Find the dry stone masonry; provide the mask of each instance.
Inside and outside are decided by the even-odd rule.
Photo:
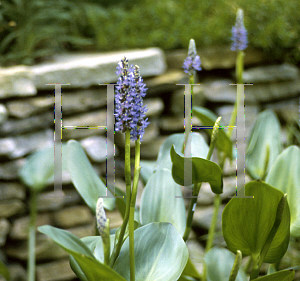
[[[26,281],[27,241],[27,229],[29,222],[29,213],[28,190],[19,180],[18,171],[25,162],[25,157],[37,149],[54,145],[54,132],[54,87],[45,84],[54,83],[70,83],[70,86],[62,86],[62,106],[63,126],[97,126],[104,125],[106,121],[106,88],[98,84],[117,82],[116,65],[126,55],[130,63],[139,65],[143,77],[148,89],[144,102],[148,108],[147,116],[151,122],[146,130],[141,147],[142,160],[155,161],[160,145],[171,133],[184,132],[184,87],[175,84],[188,83],[188,78],[181,68],[186,55],[186,50],[179,50],[166,53],[156,47],[149,49],[97,54],[67,54],[54,56],[52,60],[31,67],[21,66],[0,69],[0,259],[8,264],[14,281]],[[300,76],[298,67],[288,64],[275,65],[265,60],[260,50],[246,49],[244,81],[254,85],[245,87],[246,136],[248,134],[255,117],[262,109],[269,108],[275,110],[283,124],[299,119]],[[207,107],[223,117],[224,125],[229,122],[232,107],[236,97],[236,87],[228,85],[234,83],[234,74],[235,54],[226,47],[213,47],[197,51],[201,58],[203,71],[199,72],[196,82],[202,84],[194,87],[194,104]],[[53,183],[39,195],[37,225],[50,224],[70,231],[79,237],[94,235],[95,219],[74,188],[68,174],[63,173],[63,187],[66,197],[53,200],[47,196],[53,194]],[[68,255],[50,239],[38,233],[36,253],[37,257],[37,272],[37,281],[77,280],[69,265]],[[105,177],[106,143],[105,130],[63,130],[63,143],[72,138],[78,140],[84,148],[98,175]],[[207,233],[211,218],[213,197],[208,185],[203,184],[195,216],[194,230],[201,229],[201,233]],[[124,189],[124,138],[118,131],[115,135],[116,152],[115,165],[116,185]],[[235,167],[226,162],[225,167],[224,190],[223,200],[235,191]],[[192,258],[201,273],[202,270],[203,246],[196,241],[196,232],[188,243]],[[117,211],[107,213],[113,228],[119,227],[122,219]],[[140,181],[137,203],[139,205],[143,185]],[[201,125],[199,121],[194,118],[193,125]],[[107,147],[115,145],[108,140]],[[218,231],[222,228],[219,221]],[[110,159],[114,155],[106,155]]]

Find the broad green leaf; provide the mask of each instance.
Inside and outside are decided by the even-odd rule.
[[[204,260],[207,267],[207,275],[208,281],[228,281],[230,276],[231,270],[234,264],[235,259],[235,255],[228,250],[224,248],[213,248],[205,254]],[[242,268],[240,268],[239,272],[236,278],[236,281],[247,281],[247,277]]]
[[[266,179],[266,182],[285,193],[287,193],[287,200],[289,204],[291,216],[291,223],[290,228],[291,236],[296,237],[300,237],[300,151],[299,147],[295,146],[290,146],[283,151],[276,159],[271,167]]]
[[[93,255],[93,254],[86,244],[74,235],[69,232],[65,230],[60,229],[47,225],[38,228],[39,231],[45,234],[51,238],[61,247],[67,252],[72,255],[80,267],[83,273],[89,281],[124,281],[126,280],[108,266],[99,262]]]
[[[100,262],[103,263],[104,261],[103,242],[101,236],[88,236],[80,239],[82,240],[80,241],[84,242],[92,252],[94,257]],[[87,280],[86,277],[82,271],[80,267],[74,258],[70,254],[70,264],[72,269],[76,274],[79,277],[83,280]],[[110,236],[110,243],[111,241],[110,249],[110,253],[112,253],[114,245],[115,235],[113,234],[111,235]]]
[[[134,247],[135,255],[136,281],[173,281],[178,279],[184,269],[188,259],[188,249],[181,236],[172,224],[168,223],[151,223],[137,229],[134,233]],[[115,263],[113,268],[128,281],[130,280],[129,249],[129,239],[127,238]]]
[[[202,279],[201,278],[200,274],[198,272],[195,267],[190,258],[189,257],[186,265],[182,273],[182,278],[191,277],[196,278],[198,280]],[[183,279],[181,280],[186,280],[187,279]],[[180,280],[182,279],[178,279]]]
[[[27,158],[26,162],[19,172],[19,175],[21,179],[28,187],[34,191],[40,191],[48,185],[54,178],[54,147],[48,147],[39,150],[33,153]],[[62,169],[66,169],[66,164],[64,160],[66,156],[66,146],[62,144]]]
[[[247,146],[246,153],[246,168],[248,172],[253,179],[261,179],[263,180],[276,158],[281,152],[280,131],[280,124],[277,117],[273,111],[268,109],[258,114],[258,116],[254,126],[251,132]]]
[[[173,164],[172,169],[172,174],[174,181],[180,185],[184,185],[184,163],[185,159],[192,161],[192,175],[189,177],[193,180],[189,185],[202,182],[207,182],[210,184],[211,188],[214,193],[219,194],[223,192],[223,177],[221,168],[215,163],[211,161],[207,160],[203,158],[191,157],[192,158],[187,157],[183,157],[176,153],[174,146],[172,146],[170,151],[171,159]]]
[[[154,171],[154,169],[156,165],[156,161],[149,161],[141,160],[140,163],[141,168],[140,172],[140,176],[144,184],[145,186],[147,182],[147,181]]]
[[[280,271],[266,276],[255,279],[252,281],[293,281],[294,279],[295,273],[294,271],[290,271],[284,270],[285,271]]]
[[[10,281],[10,275],[9,271],[2,261],[0,259],[0,276],[2,276],[8,281]]]
[[[170,150],[173,144],[176,148],[176,150],[178,154],[183,156],[182,152],[181,151],[184,141],[185,134],[173,134],[166,139],[161,146],[159,152],[156,166],[154,170],[157,170],[162,168],[166,168],[170,170],[172,169],[172,164],[170,154]],[[201,134],[192,132],[191,147],[191,154],[193,157],[197,157],[206,158],[209,148]]]
[[[193,109],[193,116],[195,116],[199,119],[200,119],[204,127],[205,126],[213,126],[218,117],[212,112],[209,110],[205,108],[198,106],[194,106]],[[228,136],[225,130],[219,129],[218,136],[217,135],[216,145],[218,149],[218,150],[223,151],[231,160],[232,158],[232,142]],[[210,137],[212,133],[212,129],[206,129],[206,131],[209,133]]]
[[[261,251],[274,224],[276,216],[276,212],[279,202],[283,196],[282,192],[259,180],[250,182],[245,185],[245,196],[254,196],[254,198],[232,198],[224,209],[222,216],[222,225],[223,235],[227,245],[228,249],[235,253],[240,250],[244,256],[252,255],[257,258]],[[263,262],[274,263],[281,259],[285,253],[287,249],[289,241],[290,213],[288,204],[285,204],[281,223],[278,229]]]
[[[107,189],[105,185],[98,176],[94,170],[85,153],[83,149],[79,143],[75,140],[71,140],[67,142],[68,162],[68,169],[70,173],[72,181],[75,187],[88,206],[89,206],[94,214],[96,209],[96,204],[99,196],[106,196],[106,191],[109,196],[114,196]],[[115,198],[103,198],[103,203],[105,208],[109,210],[113,210],[115,205]]]
[[[174,196],[182,196],[181,187],[177,184],[174,181],[171,174],[171,171],[167,169],[159,169],[150,177],[147,183],[143,192],[141,200],[140,213],[141,224],[145,225],[152,222],[168,222],[174,225],[182,237],[185,231],[186,223],[185,207],[183,198],[177,198]]]

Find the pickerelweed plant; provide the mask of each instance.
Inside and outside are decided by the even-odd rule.
[[[81,280],[90,281],[133,281],[186,281],[190,280],[213,281],[243,281],[252,280],[271,281],[293,280],[295,272],[291,268],[279,271],[280,261],[287,251],[289,243],[295,243],[300,236],[300,149],[294,144],[283,149],[280,140],[280,124],[275,114],[270,110],[263,111],[258,115],[248,140],[246,152],[246,170],[253,180],[245,185],[245,195],[255,198],[233,198],[227,203],[222,215],[222,232],[228,249],[221,247],[213,247],[218,212],[221,201],[220,195],[223,191],[223,170],[225,161],[233,159],[233,144],[230,130],[225,131],[220,118],[207,109],[194,105],[192,111],[194,116],[211,129],[206,130],[211,139],[208,145],[200,133],[191,131],[191,157],[184,156],[183,152],[187,137],[183,134],[174,134],[168,137],[160,148],[157,160],[153,163],[140,160],[140,146],[148,121],[145,117],[146,109],[143,105],[146,89],[137,66],[130,66],[125,56],[117,66],[118,83],[115,87],[115,130],[125,134],[125,171],[126,193],[117,187],[106,186],[103,179],[98,177],[80,144],[74,140],[68,141],[63,154],[63,162],[69,171],[74,186],[95,215],[97,228],[95,235],[79,239],[68,231],[47,225],[39,227],[39,231],[49,236],[69,254],[71,268]],[[204,266],[202,274],[197,271],[189,255],[189,251],[185,242],[188,240],[199,192],[203,182],[208,182],[215,196],[213,214],[207,240],[204,258]],[[243,61],[243,51],[247,44],[246,32],[243,23],[243,12],[238,10],[236,25],[233,29],[234,49],[237,53],[236,73],[238,83],[242,83]],[[47,179],[53,175],[53,168],[34,162],[37,170],[30,168],[24,170],[21,174],[28,186],[44,186]],[[185,70],[190,76],[190,83],[194,84],[195,70],[200,70],[200,59],[196,54],[195,42],[191,39],[187,61],[183,62]],[[116,229],[111,229],[104,209],[113,210],[116,205],[123,219],[122,225]],[[192,189],[193,197],[186,212],[181,186]],[[141,199],[140,208],[136,207],[136,198],[139,175],[145,185]],[[135,141],[135,161],[133,179],[131,177],[130,154],[130,140]],[[266,276],[258,277],[263,263],[269,263],[270,266]],[[192,168],[188,183],[185,179],[185,165],[188,161]],[[229,126],[234,126],[237,113],[236,102]],[[245,267],[241,267],[242,259],[246,256],[250,257]],[[213,150],[217,151],[218,161],[212,161]],[[41,176],[44,184],[34,184],[41,181]]]

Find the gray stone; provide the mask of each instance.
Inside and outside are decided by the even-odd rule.
[[[163,112],[164,108],[164,104],[162,100],[163,99],[157,98],[151,98],[149,99],[145,99],[144,101],[144,105],[146,105],[148,110],[146,113],[146,117],[153,117],[153,116],[157,117]]]
[[[66,229],[69,231],[73,234],[79,238],[82,238],[88,236],[93,236],[95,235],[95,231],[96,225],[94,220],[94,223],[88,225],[76,227],[70,228],[72,229]]]
[[[183,86],[182,89],[177,89],[171,96],[170,102],[171,112],[173,114],[181,117],[184,116],[184,92],[185,90]],[[205,98],[203,94],[204,88],[200,83],[199,86],[194,86],[193,89],[193,105],[202,106],[203,106],[205,102]]]
[[[10,264],[12,265],[8,265],[8,269],[10,273],[10,277],[11,277],[10,281],[26,281],[27,279],[27,275],[25,269],[19,264]],[[2,279],[0,275],[0,281],[6,281],[6,279]]]
[[[62,122],[63,126],[74,126],[67,129],[63,129],[62,135],[63,141],[67,141],[68,139],[72,139],[85,138],[92,135],[105,135],[106,129],[105,130],[106,122],[106,110],[101,110],[93,112],[78,115],[70,117],[62,118]],[[86,129],[68,129],[71,128],[77,127],[86,127]],[[99,129],[87,129],[87,126],[91,127],[95,127],[99,126]]]
[[[201,61],[201,65],[204,70],[221,69],[227,69],[235,67],[236,57],[236,52],[231,51],[229,45],[225,46],[212,46],[205,48],[198,49],[197,52],[200,57]],[[168,67],[171,68],[182,69],[183,63],[187,56],[187,50],[177,50],[166,53]],[[262,51],[250,47],[245,50],[244,64],[245,66],[249,65],[258,64],[266,61],[266,57]]]
[[[197,207],[194,213],[194,217],[192,225],[196,227],[200,227],[202,228],[209,229],[209,227],[211,223],[212,216],[214,211],[214,207],[212,206],[207,206],[205,207]],[[221,205],[219,209],[218,216],[217,224],[216,225],[216,231],[221,230],[222,213],[224,209],[225,205]]]
[[[30,217],[23,217],[17,219],[13,221],[13,224],[9,235],[11,239],[20,240],[24,240],[28,238],[28,230]],[[38,214],[36,221],[36,226],[49,225],[53,224],[52,223],[52,217],[50,213],[41,213],[43,214]]]
[[[62,89],[62,112],[63,116],[66,114],[71,114],[75,113],[86,112],[90,110],[102,107],[107,105],[107,86],[100,86],[100,84],[97,88],[87,89],[81,89],[80,91],[70,92],[66,90]]]
[[[141,158],[146,159],[157,159],[158,153],[161,146],[167,137],[163,136],[158,136],[155,141],[147,143],[141,145]]]
[[[5,106],[6,105],[0,104],[0,124],[2,124],[7,120],[8,116],[8,112]]]
[[[294,99],[286,100],[266,105],[266,108],[269,108],[275,111],[276,114],[284,119],[287,123],[292,122],[299,121],[300,119],[300,97]]]
[[[93,85],[97,85],[100,83],[107,83],[116,82],[118,78],[115,73],[118,62],[125,56],[129,60],[129,64],[139,65],[142,77],[161,75],[166,69],[165,57],[163,51],[158,48],[148,48],[150,49],[125,51],[101,54],[97,53],[92,54],[64,54],[55,56],[53,62],[46,62],[39,65],[33,66],[29,69],[34,73],[34,80],[35,86],[39,89],[54,89],[54,85],[44,85],[51,83],[70,83],[70,86],[62,86],[62,89],[67,88],[87,88]]]
[[[53,281],[62,280],[60,281],[67,280],[72,280],[77,277],[76,276],[74,272],[72,270],[70,266],[69,259],[62,259],[64,260],[60,260],[52,262],[39,265],[37,265],[36,271],[37,277],[39,281]]]
[[[122,225],[123,219],[119,211],[118,210],[114,211],[107,211],[106,209],[106,215],[109,220],[110,225],[110,229],[114,229],[118,228]]]
[[[248,69],[246,69],[243,73],[243,82],[246,83],[264,83],[277,81],[294,80],[298,78],[299,76],[299,69],[295,66],[291,64],[285,63],[281,65],[279,65],[261,66]]]
[[[36,259],[37,261],[44,260],[50,260],[55,259],[66,258],[70,255],[66,252],[59,246],[50,238],[45,235],[43,235],[39,234],[36,238]],[[25,240],[24,241],[20,241],[17,245],[13,245],[9,244],[6,249],[6,253],[9,257],[16,258],[20,260],[25,261],[28,259],[28,242],[29,241]]]
[[[184,132],[184,116],[180,117],[166,116],[167,117],[162,117],[160,123],[159,122],[160,129],[164,131],[169,133],[178,132]],[[199,126],[201,125],[200,121],[196,117],[192,117],[192,122],[193,126]]]
[[[54,224],[62,228],[68,228],[80,225],[88,224],[92,222],[93,218],[91,212],[89,208],[85,206],[74,206],[72,207],[65,208],[63,209],[58,211],[53,214]]]
[[[245,86],[244,90],[245,96],[245,104],[254,103],[265,102],[269,102],[273,100],[284,99],[291,97],[291,98],[299,95],[300,79],[296,79],[291,81],[282,81],[267,83],[259,83],[251,85]],[[204,91],[203,93],[207,100],[214,102],[227,102],[234,103],[237,95],[237,87],[234,85],[229,85],[235,83],[229,79],[206,79],[204,83]]]
[[[37,207],[38,211],[52,211],[57,210],[62,208],[64,204],[65,196],[61,197],[58,197],[55,193],[55,191],[50,191],[52,192],[43,192],[38,194],[38,198]]]
[[[0,217],[8,218],[17,214],[23,214],[25,211],[25,205],[21,200],[17,199],[10,199],[8,200],[1,200],[0,203]]]
[[[0,164],[0,179],[5,180],[15,180],[19,178],[18,173],[19,169],[22,167],[25,162],[25,159],[18,159],[18,160],[7,162],[3,164]]]
[[[182,85],[175,85],[180,83],[181,84],[188,83],[188,75],[186,75],[183,71],[175,70],[171,70],[166,73],[162,75],[153,78],[145,79],[144,80],[148,89],[146,97],[149,96],[158,96],[160,97],[168,92],[172,92],[179,89],[183,87]]]
[[[54,110],[54,98],[50,96],[45,96],[47,97],[37,97],[29,98],[21,100],[15,100],[7,102],[7,107],[10,115],[19,118],[26,118],[32,115],[43,112],[44,111],[51,108]]]
[[[15,67],[0,68],[0,99],[13,97],[16,96],[31,96],[36,95],[37,91],[34,84],[33,79],[33,74],[29,67],[21,66],[13,66]]]
[[[99,163],[106,161],[106,156],[108,158],[107,159],[111,159],[114,155],[114,144],[108,139],[107,141],[105,137],[99,136],[93,136],[80,141],[80,142],[82,146],[85,150],[88,156],[95,162],[101,162]],[[110,151],[113,153],[107,154],[106,145],[109,152]],[[116,147],[116,156],[118,153],[118,151]]]
[[[0,139],[0,155],[4,155],[10,158],[10,159],[14,159],[22,157],[40,148],[48,146],[54,146],[53,137],[53,131],[49,130],[42,131],[14,137],[12,138],[8,138]]]
[[[26,198],[26,194],[25,187],[20,184],[21,183],[15,182],[2,182],[0,186],[0,198],[1,200],[14,199],[19,199],[23,200]]]
[[[48,112],[48,111],[39,115],[33,116],[23,119],[8,119],[4,124],[0,125],[0,135],[1,137],[6,136],[18,135],[19,134],[26,133],[34,131],[41,129],[45,129],[49,127],[54,124],[54,121],[53,112]]]
[[[10,225],[9,221],[4,218],[0,218],[0,246],[1,246],[5,245],[6,241],[6,238],[8,234],[10,229]]]

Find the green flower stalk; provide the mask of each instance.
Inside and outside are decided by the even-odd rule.
[[[147,110],[146,106],[143,106],[143,97],[145,97],[147,88],[146,88],[137,65],[133,67],[132,65],[129,67],[128,61],[125,56],[119,63],[118,65],[116,74],[120,75],[116,88],[115,103],[115,115],[116,119],[115,128],[116,131],[121,131],[125,133],[125,170],[126,192],[126,207],[124,220],[121,229],[119,239],[113,259],[113,263],[118,256],[122,245],[127,223],[129,222],[129,235],[130,257],[130,280],[135,281],[134,239],[134,214],[140,168],[140,144],[146,127],[149,125],[148,118],[144,119]],[[130,146],[130,139],[135,141],[135,166],[133,184],[131,190]]]
[[[103,198],[100,197],[97,202],[96,207],[96,220],[97,228],[102,239],[103,243],[104,259],[104,263],[108,265],[109,265],[110,255],[110,234],[109,223],[109,219],[107,219],[103,205]]]

